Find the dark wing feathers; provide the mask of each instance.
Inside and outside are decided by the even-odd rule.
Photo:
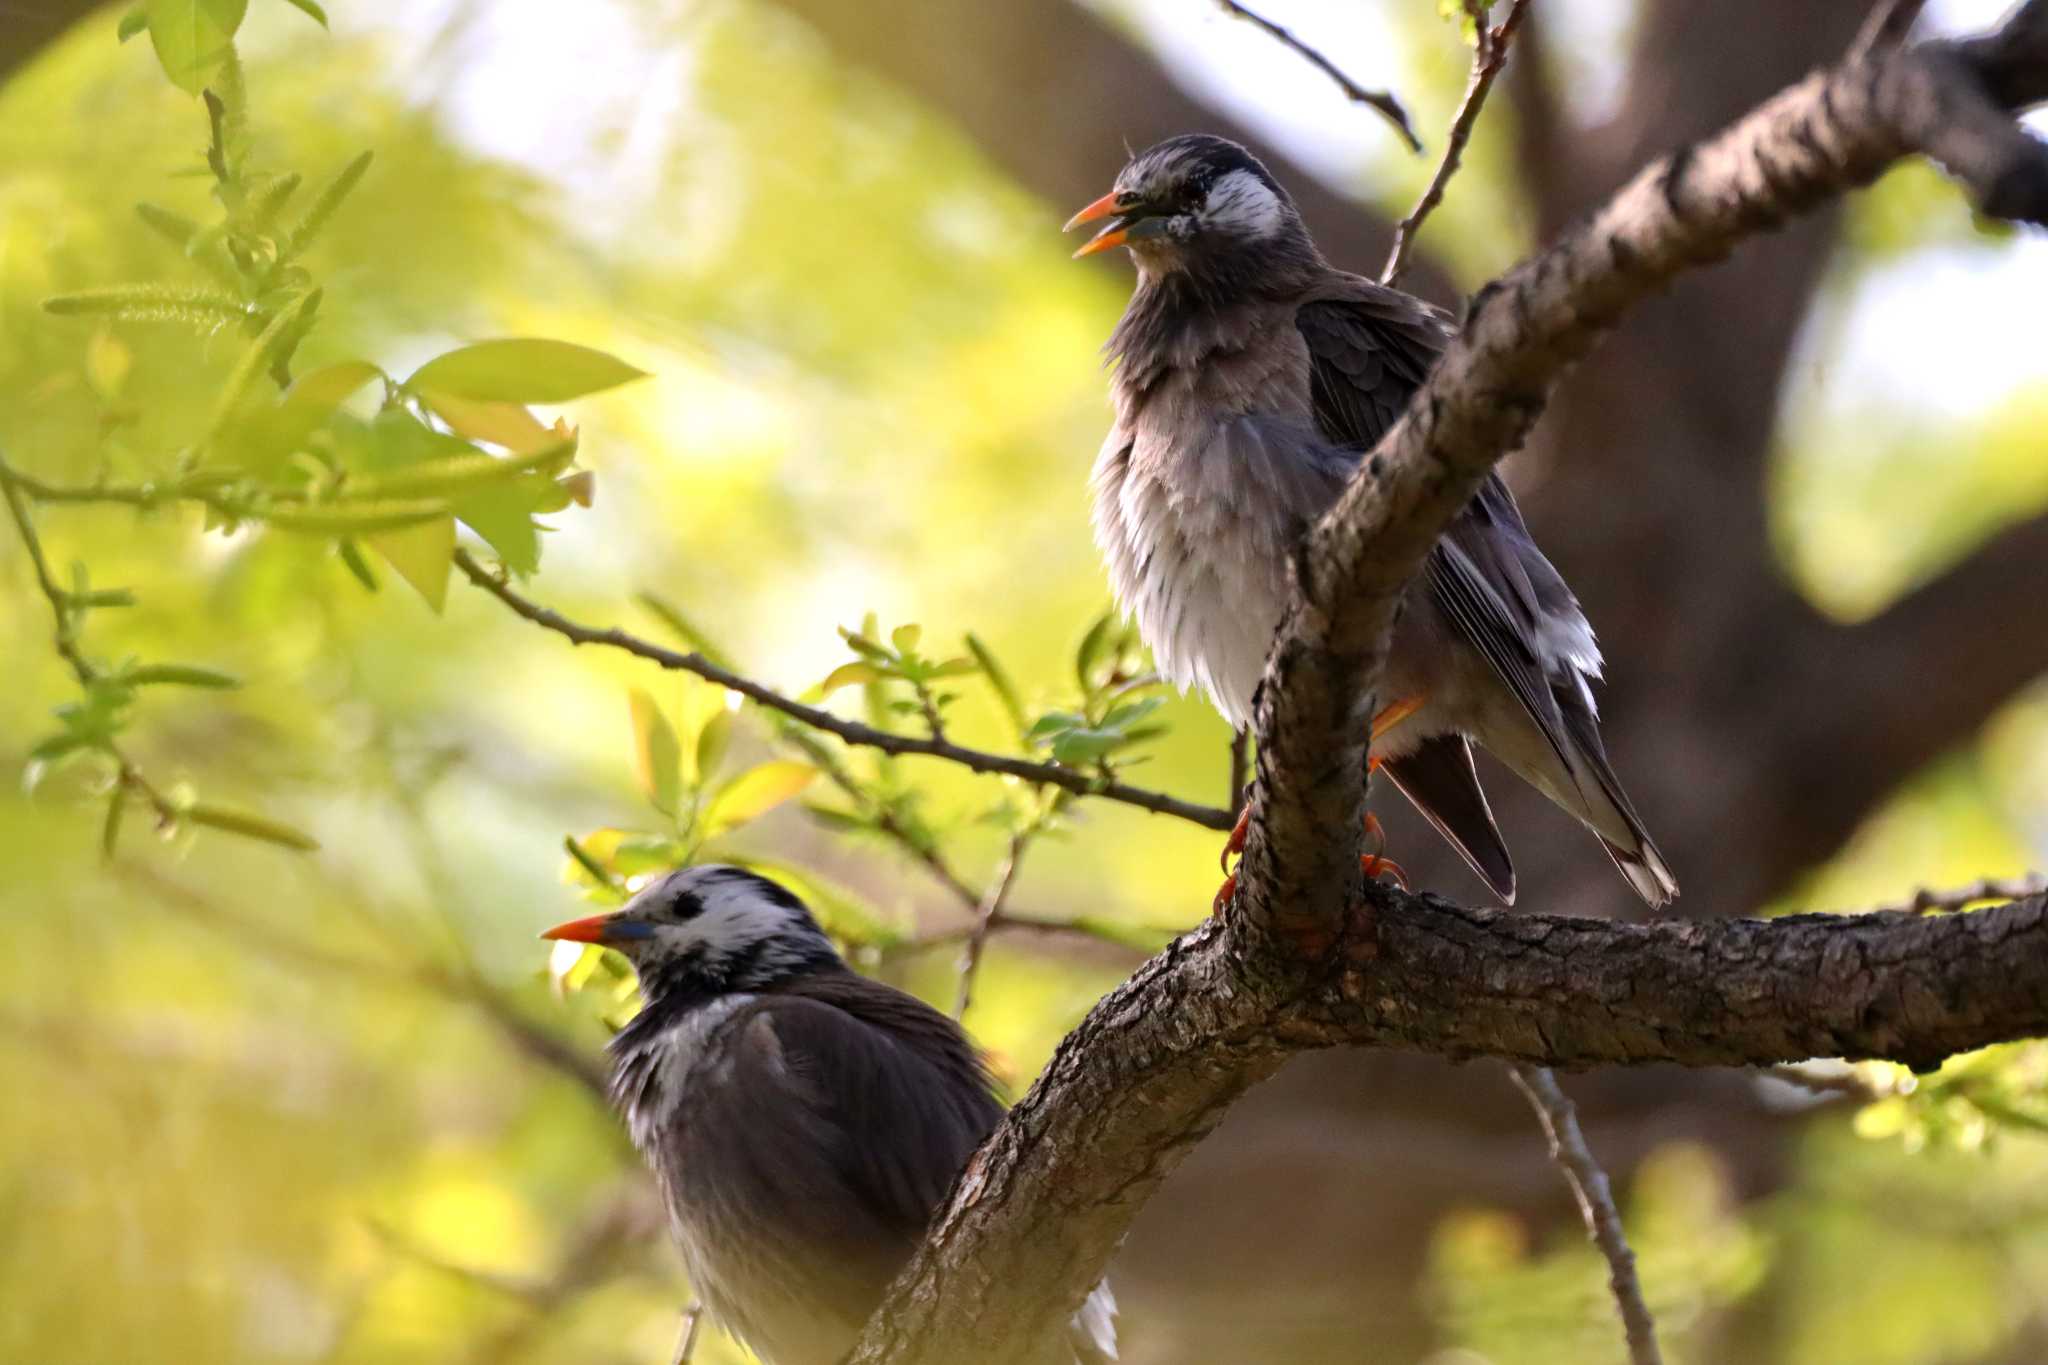
[[[1651,905],[1676,894],[1673,883],[1607,762],[1578,660],[1538,658],[1535,647],[1549,627],[1578,618],[1578,603],[1534,543],[1504,482],[1491,473],[1471,503],[1452,523],[1430,556],[1424,573],[1432,601],[1503,680],[1561,761],[1588,807],[1610,806],[1641,846],[1628,850],[1601,836],[1623,873]],[[1297,311],[1297,325],[1310,357],[1311,407],[1323,437],[1341,448],[1363,455],[1392,426],[1451,336],[1448,316],[1426,304],[1358,278],[1349,277]],[[1475,783],[1446,751],[1389,775],[1498,891],[1502,885],[1488,866],[1501,839]],[[1586,791],[1582,775],[1590,776],[1599,793]]]
[[[720,1029],[726,1063],[715,1075],[699,1072],[664,1139],[658,1168],[679,1201],[715,1226],[732,1227],[727,1253],[750,1241],[759,1247],[758,1281],[802,1285],[802,1295],[826,1306],[850,1330],[857,1330],[911,1250],[965,1162],[1002,1113],[979,1060],[952,1022],[914,999],[848,974],[802,978],[747,1005]],[[756,1342],[775,1338],[776,1324],[737,1321],[734,1328]],[[938,1043],[914,1054],[896,1041],[906,1035]],[[722,1182],[703,1178],[706,1170],[726,1173]]]

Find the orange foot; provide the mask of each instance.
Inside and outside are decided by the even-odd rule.
[[[1373,845],[1373,852],[1360,857],[1362,873],[1369,878],[1388,877],[1405,892],[1410,889],[1405,872],[1397,862],[1383,856],[1386,842],[1385,832],[1376,817],[1369,811],[1364,818],[1364,833]]]
[[[1405,891],[1411,889],[1405,872],[1397,862],[1384,856],[1386,838],[1382,825],[1372,813],[1366,812],[1363,824],[1364,835],[1373,845],[1373,852],[1360,856],[1361,870],[1366,877],[1377,879],[1385,876]],[[1236,823],[1223,849],[1221,861],[1228,872],[1212,903],[1212,914],[1220,914],[1235,894],[1237,882],[1236,872],[1228,870],[1230,856],[1242,853],[1246,841],[1250,812],[1249,804]]]

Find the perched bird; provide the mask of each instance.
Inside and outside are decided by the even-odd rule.
[[[981,1058],[956,1023],[915,998],[852,972],[799,898],[774,882],[735,866],[703,865],[673,872],[646,887],[621,909],[548,929],[543,938],[606,944],[627,956],[638,972],[644,1008],[611,1042],[612,1098],[659,1183],[692,1286],[712,1315],[770,1365],[834,1365],[845,1357],[970,1156],[1002,1116]],[[1114,1300],[1101,1284],[1073,1320],[1073,1359],[1086,1365],[1114,1359]]]
[[[1310,238],[1288,194],[1245,148],[1216,136],[1177,136],[1133,157],[1108,192],[1066,225],[1102,224],[1076,256],[1127,246],[1138,268],[1136,292],[1109,342],[1116,418],[1094,466],[1095,531],[1117,594],[1170,679],[1203,689],[1233,727],[1244,727],[1288,595],[1290,553],[1402,410],[1454,333],[1449,315],[1419,299],[1330,266]],[[1654,906],[1676,895],[1677,886],[1604,756],[1590,683],[1601,675],[1601,652],[1573,594],[1532,540],[1506,484],[1493,475],[1446,532],[1401,606],[1372,735],[1374,761],[1504,902],[1514,900],[1515,871],[1476,775],[1469,745],[1474,740],[1595,833],[1637,895]]]

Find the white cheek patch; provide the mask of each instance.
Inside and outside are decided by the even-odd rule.
[[[1237,236],[1259,238],[1271,236],[1281,227],[1286,211],[1279,198],[1259,177],[1249,170],[1236,170],[1220,178],[1210,189],[1201,215],[1209,226],[1223,229]]]

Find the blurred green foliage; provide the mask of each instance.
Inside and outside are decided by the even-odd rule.
[[[683,1289],[643,1178],[593,1084],[598,1043],[634,1001],[618,962],[570,944],[550,960],[531,933],[681,858],[737,858],[791,881],[868,970],[951,1000],[966,906],[1023,845],[1038,848],[1008,912],[1027,919],[1072,906],[1070,933],[996,938],[967,1021],[1015,1086],[1132,960],[1207,905],[1217,836],[1150,815],[830,742],[701,681],[553,640],[447,575],[457,543],[484,549],[566,611],[668,638],[884,728],[1059,762],[1223,803],[1225,729],[1204,707],[1161,692],[1131,635],[1104,615],[1082,475],[1104,417],[1095,354],[1117,291],[1066,264],[1052,221],[939,121],[845,70],[773,10],[592,5],[563,52],[513,40],[484,7],[354,3],[332,20],[311,3],[153,0],[88,22],[0,88],[10,174],[0,181],[0,454],[41,488],[132,492],[121,504],[25,500],[88,679],[47,648],[54,617],[15,536],[0,534],[0,630],[17,643],[0,747],[35,779],[0,793],[0,1087],[0,1360],[407,1361],[664,1360]],[[1677,1147],[1654,1157],[1627,1193],[1645,1276],[1678,1360],[1726,1359],[1729,1330],[1754,1360],[1961,1361],[2019,1339],[2048,1290],[2039,1200],[2042,1055],[2025,1047],[1983,1054],[1818,1117],[1788,1193],[1745,1210],[1710,1157]],[[1969,430],[1932,418],[1795,441],[1777,497],[1800,578],[1838,610],[1865,611],[2039,500],[2038,393]],[[1597,1260],[1570,1224],[1541,1230],[1474,1208],[1442,1227],[1425,1287],[1449,1341],[1498,1363],[1604,1360],[1618,1350]],[[1812,892],[1842,906],[2013,860],[2048,799],[2034,713],[2017,707],[1975,752],[1921,778]],[[1496,267],[1517,214],[1500,138],[1485,135],[1431,233],[1468,276]],[[1851,236],[1859,264],[1905,256],[1953,233],[1952,198],[1889,180]],[[1438,33],[1409,52],[1418,85],[1454,94],[1467,54]],[[505,146],[523,100],[549,112],[516,157]],[[615,64],[613,82],[562,70],[571,57]],[[661,86],[653,115],[612,91]],[[739,1359],[714,1335],[699,1360]]]

